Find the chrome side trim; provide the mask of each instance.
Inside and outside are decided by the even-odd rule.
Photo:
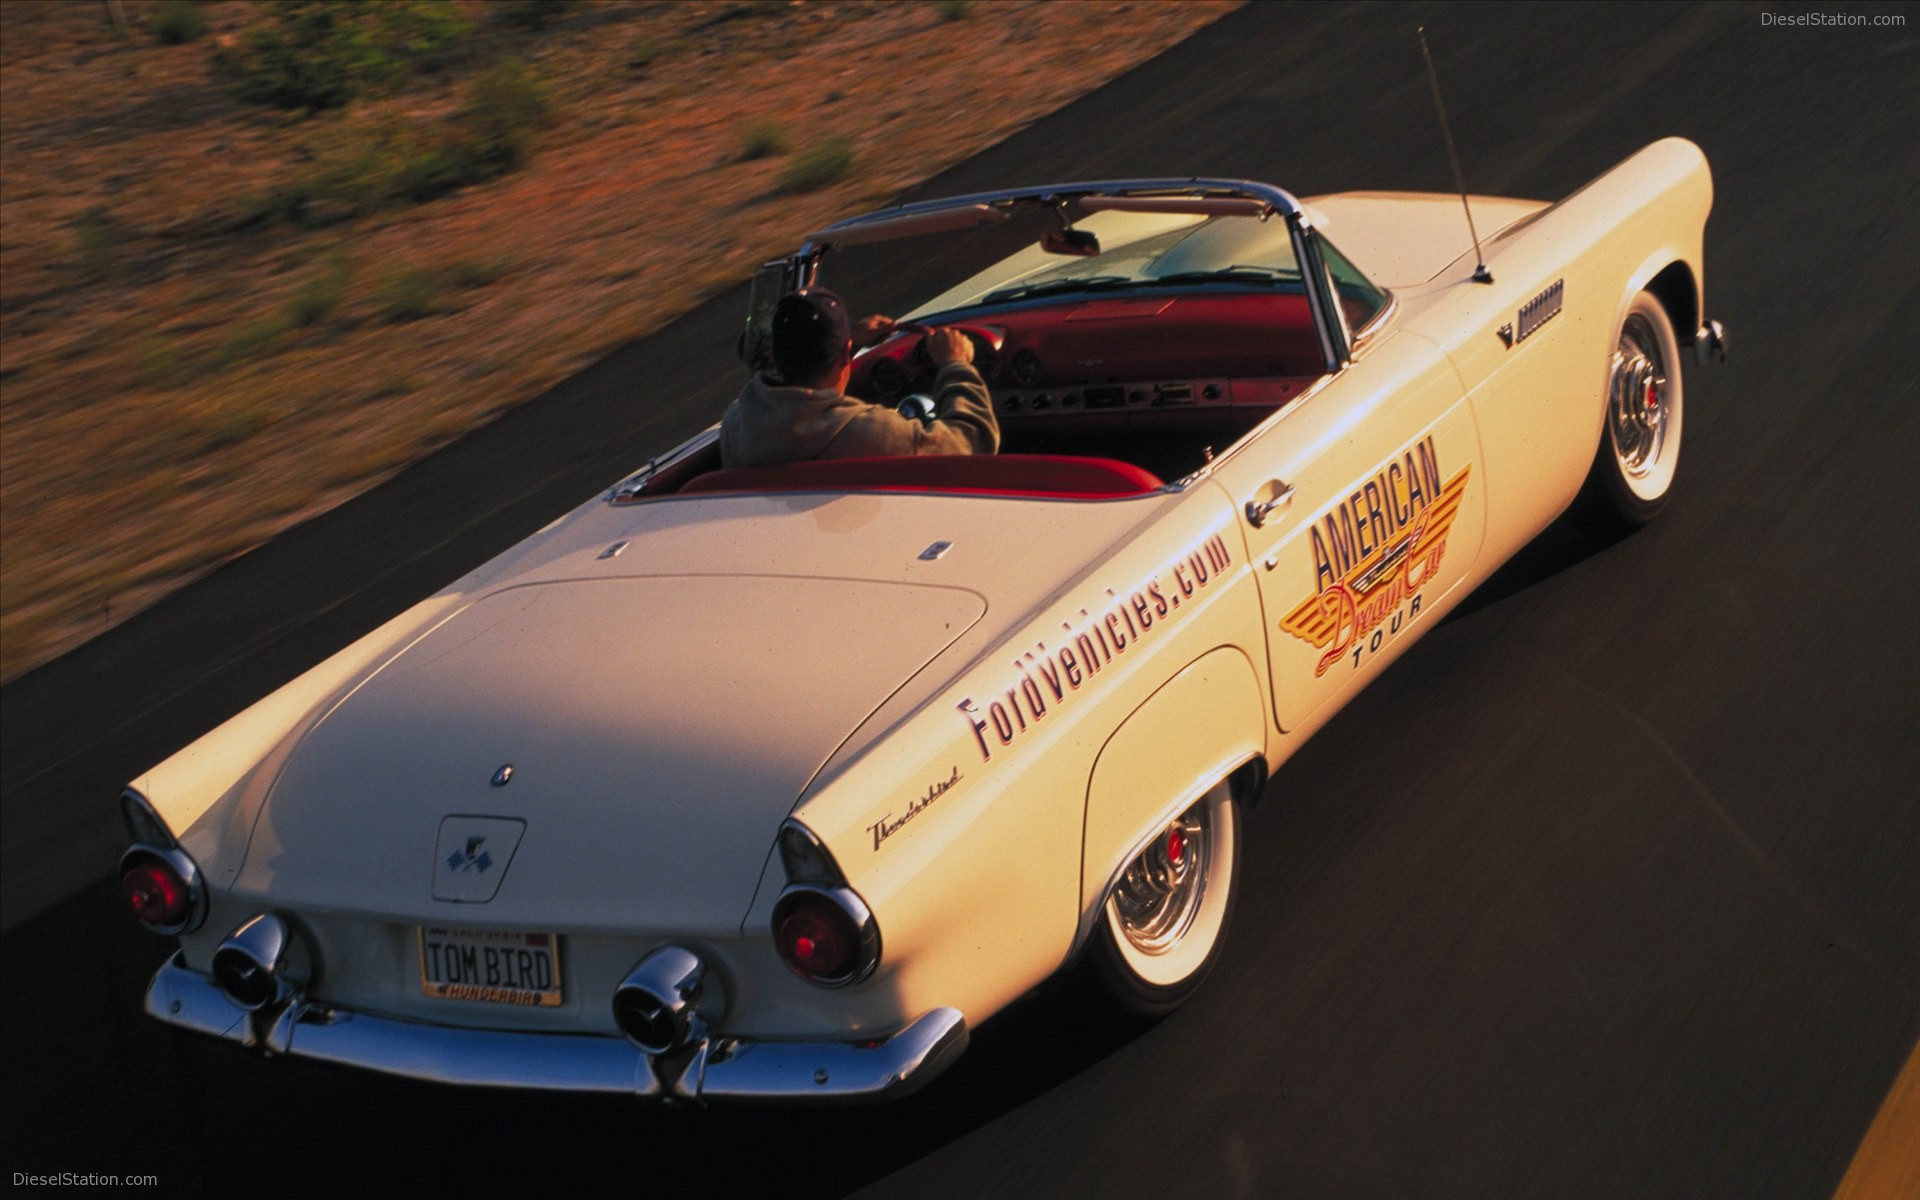
[[[185,966],[177,955],[156,974],[146,994],[145,1011],[157,1020],[237,1044],[419,1080],[469,1086],[608,1093],[682,1099],[801,1100],[858,1100],[905,1095],[934,1078],[963,1052],[970,1038],[963,1015],[951,1007],[934,1008],[890,1036],[862,1042],[759,1042],[717,1038],[692,1091],[664,1085],[651,1060],[621,1037],[461,1029],[416,1023],[297,1003],[285,1010],[268,1045],[254,1036],[249,1022],[204,975]],[[678,1079],[683,1088],[689,1083],[689,1072]]]
[[[1335,375],[1352,361],[1350,336],[1332,279],[1320,249],[1318,234],[1303,216],[1291,217],[1295,254],[1310,307],[1313,312],[1326,372]]]
[[[1381,289],[1387,295],[1387,302],[1373,316],[1367,323],[1354,333],[1352,348],[1352,355],[1356,360],[1364,355],[1398,310],[1398,299],[1390,289]]]
[[[606,501],[616,505],[632,504],[642,499],[645,486],[657,472],[718,441],[721,429],[717,423],[663,454],[650,459],[643,468],[614,485],[605,495]]]

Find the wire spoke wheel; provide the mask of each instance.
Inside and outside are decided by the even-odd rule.
[[[1675,336],[1663,306],[1650,293],[1637,294],[1623,319],[1608,365],[1604,420],[1600,443],[1578,504],[1591,523],[1607,531],[1628,532],[1647,523],[1663,508],[1673,483],[1681,447],[1684,393]]]
[[[1108,902],[1119,930],[1132,947],[1144,954],[1160,955],[1175,947],[1189,928],[1200,907],[1206,889],[1207,839],[1210,820],[1204,801],[1189,809],[1127,867]]]
[[[1091,955],[1093,971],[1106,992],[1123,1010],[1154,1017],[1171,1011],[1196,990],[1219,954],[1233,903],[1239,852],[1239,808],[1225,782],[1217,785],[1160,830],[1121,870],[1106,898]]]
[[[1644,486],[1654,478],[1660,467],[1670,421],[1669,408],[1672,396],[1657,339],[1643,316],[1636,314],[1629,317],[1614,355],[1609,409],[1611,438],[1617,465],[1626,478]]]

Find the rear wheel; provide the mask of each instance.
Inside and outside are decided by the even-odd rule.
[[[1674,481],[1681,445],[1684,399],[1677,341],[1663,306],[1648,292],[1637,294],[1624,319],[1610,360],[1604,425],[1597,452],[1577,505],[1591,523],[1613,532],[1629,532],[1650,522],[1664,507]]]
[[[1126,866],[1104,903],[1091,954],[1092,971],[1106,993],[1121,1009],[1143,1016],[1159,1016],[1173,1010],[1197,990],[1219,955],[1231,917],[1240,852],[1239,806],[1224,780],[1184,811]]]

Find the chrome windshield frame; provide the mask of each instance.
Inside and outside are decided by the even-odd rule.
[[[832,234],[902,217],[975,206],[1006,208],[1028,205],[1056,207],[1087,196],[1138,197],[1251,198],[1267,206],[1262,221],[1276,214],[1286,220],[1315,325],[1325,369],[1331,375],[1351,363],[1351,342],[1309,215],[1299,201],[1284,189],[1254,181],[1195,177],[1184,179],[1135,179],[1080,182],[971,194],[892,206],[833,223],[820,231],[790,258],[789,278],[795,288],[814,285],[823,255],[835,245]]]

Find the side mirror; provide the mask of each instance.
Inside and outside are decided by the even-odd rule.
[[[1039,246],[1045,253],[1079,257],[1090,257],[1100,255],[1101,249],[1097,236],[1090,231],[1068,228],[1046,232],[1042,238]]]

